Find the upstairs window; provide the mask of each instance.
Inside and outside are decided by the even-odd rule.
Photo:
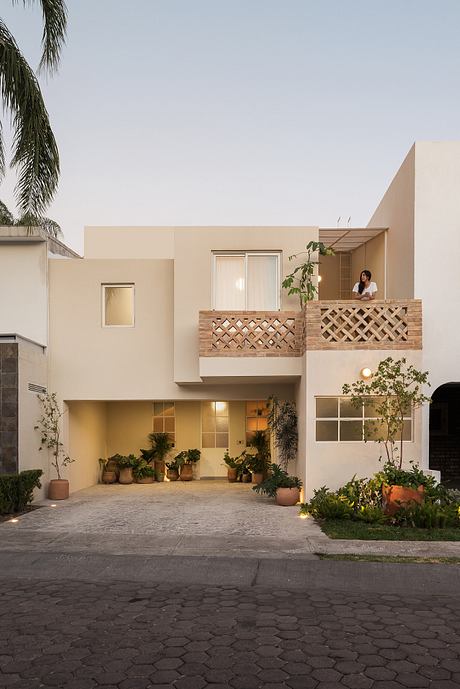
[[[269,311],[280,310],[280,252],[215,252],[213,256],[213,309],[220,310],[248,310]]]
[[[134,327],[134,284],[104,284],[102,287],[102,322],[104,327]]]

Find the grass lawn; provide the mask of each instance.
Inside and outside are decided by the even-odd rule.
[[[423,529],[404,527],[398,527],[381,524],[370,524],[348,520],[328,520],[319,523],[321,529],[332,539],[369,540],[414,541],[460,541],[460,528],[430,529]]]
[[[330,560],[363,561],[372,562],[406,563],[439,564],[451,564],[460,565],[460,558],[452,557],[427,557],[405,556],[387,556],[368,554],[359,555],[347,554],[318,554],[319,559]]]

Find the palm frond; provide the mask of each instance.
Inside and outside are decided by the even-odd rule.
[[[60,239],[63,235],[60,225],[55,221],[46,217],[38,217],[29,213],[22,216],[12,223],[16,225],[29,228],[34,227],[39,227],[45,231],[49,236],[58,239]],[[0,219],[1,217],[1,206],[0,208]]]
[[[13,37],[0,18],[0,91],[5,108],[11,111],[13,128],[13,158],[10,166],[18,168],[18,181],[15,189],[17,204],[21,214],[29,214],[40,217],[53,198],[57,187],[60,169],[58,148],[50,126],[48,115],[37,79],[21,53]]]
[[[67,22],[67,9],[64,0],[38,0],[42,7],[43,23],[42,48],[42,54],[39,66],[39,71],[48,71],[50,74],[56,72],[60,61],[61,51],[65,41]],[[22,0],[24,6],[29,6],[35,3],[37,0]],[[17,4],[21,0],[13,0],[13,4]]]
[[[9,210],[7,206],[0,199],[0,226],[11,226],[15,224],[13,214]]]

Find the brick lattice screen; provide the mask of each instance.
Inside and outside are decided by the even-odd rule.
[[[9,473],[16,472],[18,468],[18,343],[0,343],[0,473]]]

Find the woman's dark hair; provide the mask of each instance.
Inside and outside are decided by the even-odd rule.
[[[365,269],[361,271],[360,277],[358,285],[358,291],[361,295],[364,289],[364,284],[362,281],[362,274],[365,274],[368,279],[371,280],[372,275],[370,271],[366,269]]]

